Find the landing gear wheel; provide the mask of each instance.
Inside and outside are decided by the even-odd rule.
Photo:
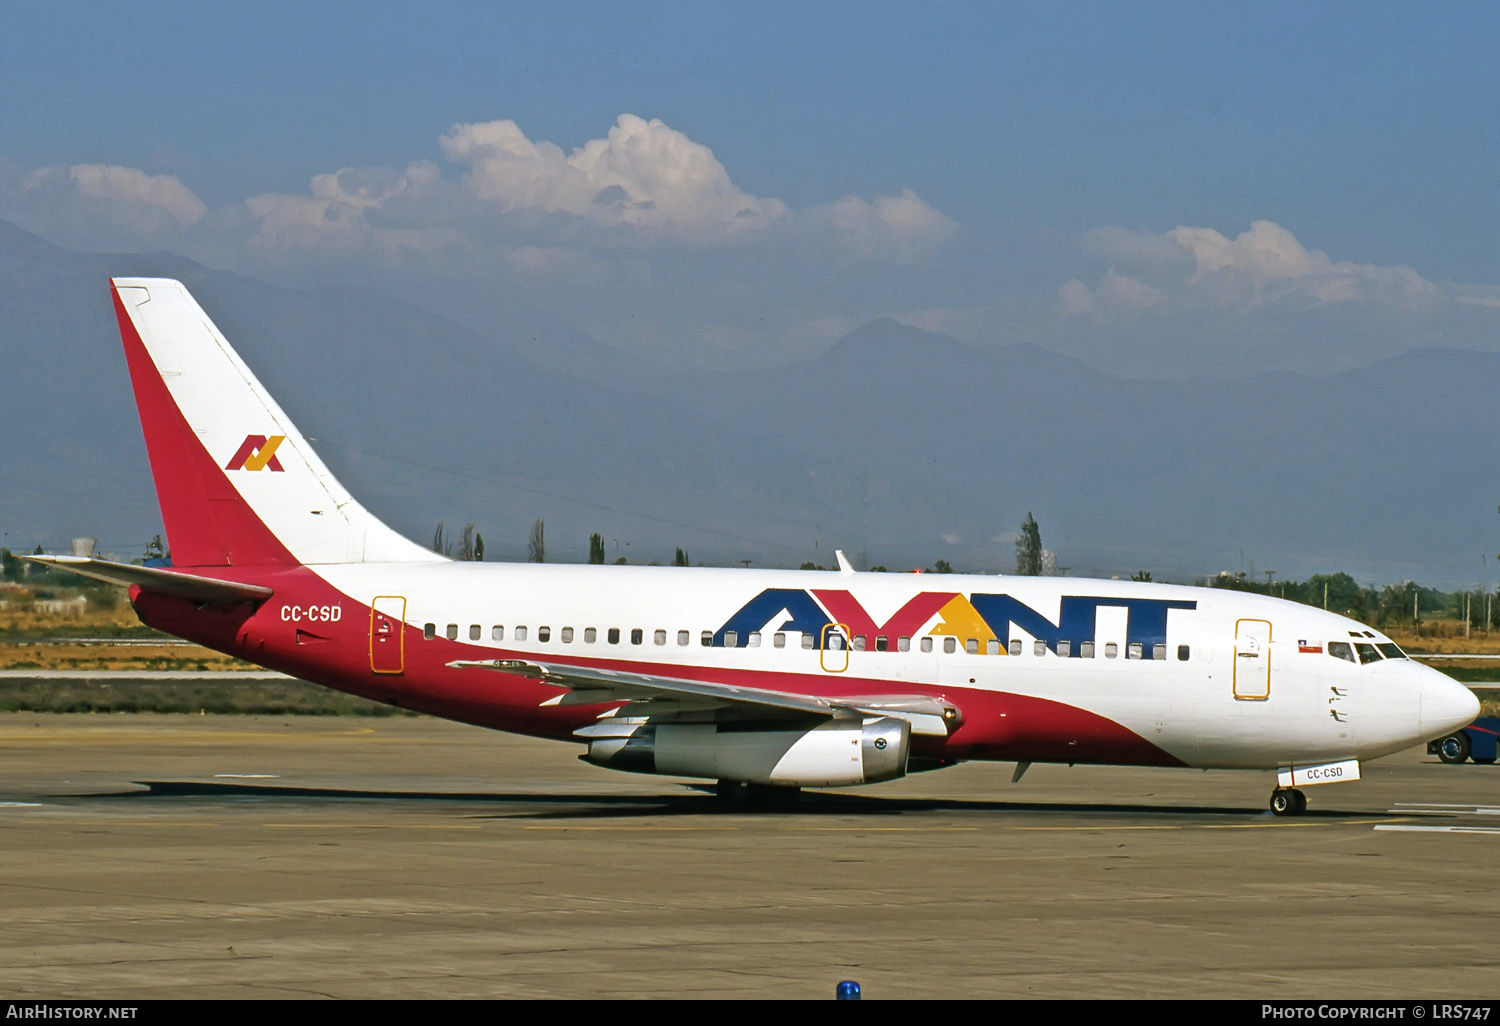
[[[748,805],[749,785],[742,781],[724,780],[718,780],[715,786],[715,795],[720,805],[727,809],[738,809]]]
[[[1277,788],[1270,797],[1269,807],[1273,814],[1280,817],[1301,815],[1305,812],[1307,805],[1306,797],[1299,789]]]
[[[1438,755],[1441,763],[1458,764],[1467,761],[1471,753],[1471,745],[1468,734],[1461,732],[1445,737],[1438,742]]]

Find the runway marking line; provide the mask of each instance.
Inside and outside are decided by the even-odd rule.
[[[1377,831],[1457,833],[1500,835],[1500,828],[1492,827],[1449,826],[1427,825],[1396,825],[1377,825],[1373,829]]]
[[[399,829],[422,830],[480,830],[482,825],[435,823],[411,824],[382,822],[378,823],[328,823],[321,820],[305,823],[264,823],[258,824],[264,828],[319,829]]]

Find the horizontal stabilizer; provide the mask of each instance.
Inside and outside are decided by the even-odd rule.
[[[21,557],[36,563],[61,569],[117,585],[141,587],[144,591],[208,603],[230,603],[262,600],[271,596],[272,588],[204,577],[173,570],[117,563],[105,560],[75,556],[27,555]]]

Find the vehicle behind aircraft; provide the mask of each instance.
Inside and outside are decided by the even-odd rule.
[[[725,796],[873,783],[973,759],[1015,761],[1017,781],[1033,761],[1277,770],[1272,811],[1292,815],[1305,809],[1304,785],[1358,780],[1360,763],[1454,731],[1474,718],[1479,704],[1467,687],[1410,660],[1386,636],[1348,618],[1266,596],[1150,583],[1053,578],[856,573],[841,556],[839,572],[452,562],[405,540],[362,507],[340,484],[181,284],[165,279],[114,279],[114,302],[172,557],[171,567],[136,567],[76,556],[34,558],[125,586],[143,623],[293,676],[390,704],[486,727],[579,743],[587,761],[614,769],[716,780]]]

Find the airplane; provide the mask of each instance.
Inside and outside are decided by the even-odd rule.
[[[844,787],[884,781],[969,760],[1014,761],[1014,782],[1037,762],[1277,771],[1270,810],[1286,817],[1306,811],[1305,786],[1359,780],[1361,763],[1451,733],[1475,719],[1480,705],[1469,688],[1408,658],[1391,639],[1354,619],[1259,594],[1147,582],[1042,577],[857,573],[840,552],[837,571],[490,563],[448,560],[397,534],[347,493],[180,281],[118,277],[111,282],[114,305],[170,550],[170,566],[136,566],[76,555],[28,558],[126,587],[137,616],[149,626],[289,675],[390,705],[493,729],[574,742],[589,763],[620,770],[702,779],[731,805],[775,805],[805,787]]]

